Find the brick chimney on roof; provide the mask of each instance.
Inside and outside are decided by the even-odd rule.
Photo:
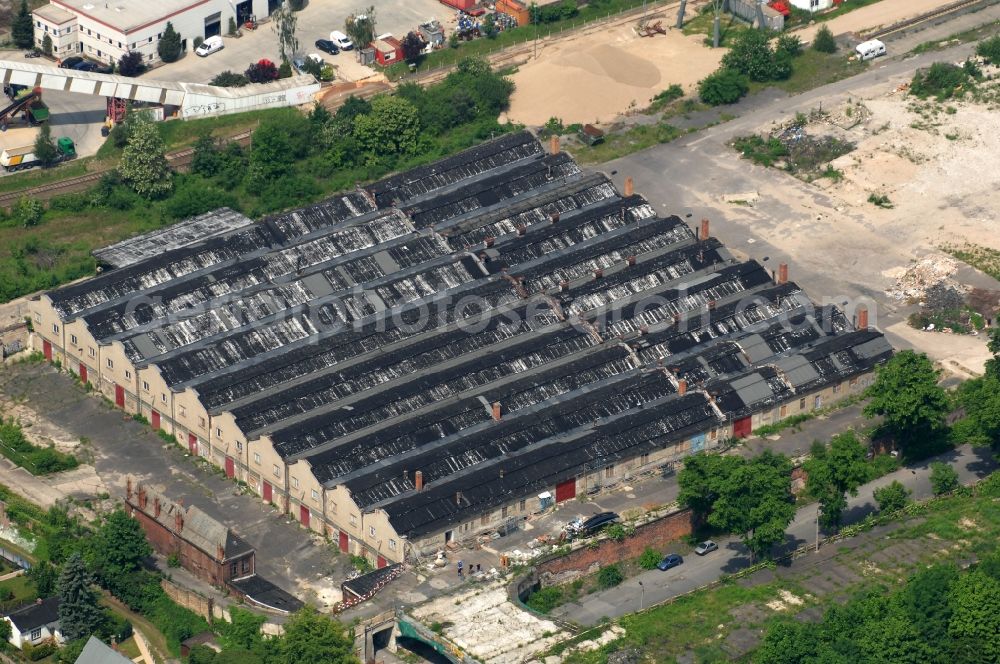
[[[423,474],[421,470],[415,471],[414,483],[416,491],[421,491],[423,488]]]
[[[126,486],[126,495],[128,500],[131,501],[133,494],[133,487],[132,478],[128,476]]]
[[[560,213],[557,211],[553,211],[555,212],[550,213],[549,217],[550,219],[550,223],[553,224],[557,223],[560,219]]]
[[[225,551],[223,546],[219,545],[217,547],[217,560],[221,561],[225,559]]]
[[[603,269],[599,268],[596,268],[593,273],[595,279],[599,279],[603,277]]]
[[[493,420],[499,422],[501,419],[502,414],[501,409],[501,402],[492,402],[492,416]]]
[[[560,153],[560,141],[559,136],[553,135],[550,139],[550,153],[554,155]]]
[[[157,518],[161,515],[161,503],[158,497],[154,499],[154,517]]]
[[[625,197],[629,197],[634,195],[634,179],[630,176],[625,178],[624,184],[623,193]]]
[[[634,267],[636,264],[636,256],[634,255],[630,255],[627,259],[627,265],[630,267]]]
[[[680,379],[678,382],[678,395],[683,397],[686,393],[687,387],[687,381],[684,379]]]
[[[703,218],[701,221],[701,227],[700,231],[699,240],[705,241],[709,238],[710,234],[710,224],[709,219]]]
[[[788,279],[788,267],[786,263],[779,263],[777,283],[780,284],[778,285],[787,283]]]
[[[147,496],[146,492],[144,488],[140,487],[138,491],[138,500],[140,509],[145,510],[147,505]]]
[[[178,508],[174,515],[174,519],[175,531],[179,534],[183,529],[184,523],[184,519],[182,514]]]
[[[867,330],[869,326],[868,319],[868,311],[866,307],[862,306],[857,309],[857,324],[856,326],[858,330]]]

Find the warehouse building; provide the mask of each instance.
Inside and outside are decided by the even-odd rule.
[[[343,551],[366,556],[380,567],[513,523],[552,504],[652,473],[776,420],[813,410],[865,389],[873,369],[893,352],[879,331],[868,329],[866,313],[816,307],[781,266],[774,274],[755,261],[738,262],[710,232],[707,220],[693,229],[677,216],[662,217],[628,185],[621,195],[604,175],[584,173],[565,153],[547,154],[530,134],[520,132],[325,201],[189,243],[43,295],[34,305],[35,341],[49,360],[58,360],[126,411],[140,414],[196,455],[205,458],[311,529],[329,536]]]
[[[179,34],[185,51],[193,51],[195,38],[205,38],[227,32],[231,18],[240,26],[252,16],[264,18],[280,6],[280,0],[158,0],[154,2],[135,0],[53,0],[33,11],[35,42],[40,50],[45,36],[49,35],[53,43],[53,54],[61,59],[74,55],[83,55],[89,58],[110,63],[116,62],[128,51],[140,52],[147,65],[159,61],[157,50],[159,40],[169,21]]]

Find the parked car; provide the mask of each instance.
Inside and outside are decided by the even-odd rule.
[[[619,521],[619,514],[612,512],[604,512],[595,515],[584,521],[580,527],[580,532],[585,535],[589,535],[594,533],[606,526]]]
[[[315,42],[315,47],[321,51],[333,55],[339,54],[340,49],[333,41],[326,39],[320,39]]]
[[[78,63],[84,62],[84,58],[80,56],[71,56],[66,58],[60,62],[59,67],[64,68],[70,69],[75,67]]]
[[[41,56],[41,51],[32,49],[34,50],[29,50],[24,53],[24,58],[36,58]]]
[[[658,563],[657,568],[662,571],[666,571],[683,563],[683,558],[678,554],[668,554]]]
[[[718,545],[714,541],[708,540],[702,542],[698,544],[694,551],[697,555],[702,556],[707,554],[718,549]]]
[[[206,39],[195,51],[196,55],[203,57],[210,55],[224,48],[222,37],[216,35]]]
[[[859,44],[854,49],[859,60],[864,61],[886,55],[886,47],[884,43],[877,39],[873,39]]]
[[[110,67],[106,65],[85,60],[72,67],[74,70],[92,72],[108,74],[112,71]]]
[[[330,33],[330,40],[341,50],[346,51],[353,50],[354,46],[353,42],[342,32],[335,30]]]

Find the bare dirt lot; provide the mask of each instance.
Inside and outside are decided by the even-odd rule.
[[[513,77],[516,87],[508,114],[512,121],[529,125],[541,125],[551,117],[558,117],[567,123],[595,123],[611,121],[631,107],[645,108],[655,94],[673,84],[680,84],[690,93],[699,80],[717,68],[724,51],[704,48],[701,35],[686,36],[674,29],[665,34],[641,39],[636,33],[632,22],[608,30],[567,39],[545,47],[538,58],[521,67]]]

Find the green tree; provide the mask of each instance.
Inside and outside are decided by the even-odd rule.
[[[943,462],[934,462],[930,464],[931,471],[930,478],[932,489],[935,496],[953,491],[959,487],[959,479],[958,474],[952,466]]]
[[[34,146],[34,152],[37,159],[43,167],[51,166],[57,159],[59,153],[51,134],[51,128],[49,123],[44,123],[41,128],[36,138]]]
[[[289,4],[288,0],[285,0],[281,7],[272,14],[272,31],[277,35],[280,58],[284,63],[291,60],[298,50],[299,43],[296,36],[297,22],[297,17]]]
[[[806,490],[820,502],[820,522],[826,528],[839,528],[842,514],[847,505],[846,494],[857,495],[857,488],[867,480],[866,448],[857,440],[853,430],[837,435],[832,439],[828,451],[822,444],[815,449],[813,457],[803,465],[807,475]]]
[[[60,664],[75,664],[87,642],[87,638],[81,638],[74,641],[70,641],[60,648],[56,656],[56,661]]]
[[[908,503],[910,492],[902,483],[895,481],[874,491],[873,496],[877,503],[881,512],[890,513],[902,509]]]
[[[713,106],[735,103],[749,91],[749,83],[747,77],[735,70],[721,68],[698,83],[699,98],[705,103]]]
[[[978,569],[961,576],[955,583],[948,598],[952,613],[947,630],[952,638],[970,641],[976,644],[975,649],[983,662],[1000,661],[1000,581]]]
[[[740,457],[706,453],[702,452],[686,458],[682,469],[678,475],[679,494],[677,499],[679,503],[690,508],[697,518],[704,519],[710,512],[720,493],[720,485],[727,480],[732,473],[741,463]]]
[[[264,659],[257,652],[241,649],[229,650],[227,649],[217,654],[213,659],[212,664],[264,664]]]
[[[86,638],[95,632],[103,619],[103,615],[98,604],[97,595],[91,587],[92,581],[79,554],[75,553],[67,560],[59,579],[59,593],[60,603],[58,611],[61,632],[68,641]]]
[[[767,31],[759,30],[743,30],[734,39],[730,51],[722,58],[722,66],[727,69],[731,69],[747,76],[753,81],[766,81],[772,79],[774,66],[774,53],[770,45],[770,35]]]
[[[314,664],[319,661],[328,664],[356,664],[358,661],[354,654],[353,641],[348,638],[342,625],[320,614],[312,606],[307,606],[293,614],[284,625],[285,630],[280,649],[283,664]]]
[[[31,49],[34,45],[34,30],[32,17],[26,0],[22,0],[19,10],[12,23],[11,30],[11,37],[14,44],[17,48],[26,49]]]
[[[44,208],[42,203],[37,199],[26,196],[21,196],[12,208],[12,218],[20,225],[27,227],[32,227],[38,225],[42,220],[44,213]]]
[[[142,59],[142,55],[137,51],[128,51],[122,55],[118,62],[118,72],[121,76],[132,77],[137,76],[143,72],[145,68]]]
[[[180,35],[175,29],[171,22],[168,21],[157,45],[157,51],[160,57],[164,62],[169,63],[176,61],[180,56],[182,48],[182,41]]]
[[[597,579],[598,585],[604,589],[610,588],[621,584],[624,579],[622,572],[619,566],[615,564],[611,564],[600,568],[598,572]]]
[[[947,632],[952,613],[952,605],[943,599],[949,596],[952,587],[959,577],[958,569],[951,565],[938,564],[921,570],[911,577],[899,596],[899,604],[928,642],[944,643],[948,638]]]
[[[6,642],[10,637],[12,633],[11,623],[5,620],[2,620],[0,626],[0,642]]]
[[[985,365],[985,373],[994,377],[1000,379],[1000,328],[990,328],[988,335],[987,347],[993,357],[988,360]],[[1000,44],[1000,34],[996,39]]]
[[[133,113],[136,117],[121,157],[117,171],[123,182],[131,186],[134,191],[143,197],[151,199],[163,197],[172,190],[172,174],[165,157],[165,145],[157,128],[145,113]]]
[[[53,51],[53,43],[50,35],[46,33],[42,40],[42,51],[46,56],[51,56]]]
[[[354,134],[363,147],[371,162],[377,161],[380,157],[410,154],[416,150],[420,132],[417,110],[409,101],[396,96],[379,96],[372,100],[372,113],[356,116],[354,120]]]
[[[191,166],[191,172],[202,176],[208,178],[215,176],[220,170],[222,163],[222,157],[214,139],[210,132],[206,131],[199,135],[194,145]]]
[[[39,596],[44,597],[52,596],[56,590],[59,577],[59,572],[56,567],[44,561],[40,561],[30,568],[27,573],[28,578],[32,581]]]
[[[739,536],[755,560],[767,554],[773,546],[784,539],[785,530],[795,515],[794,501],[791,491],[791,463],[787,457],[767,451],[749,461],[740,458],[740,463],[718,486],[718,496],[708,517],[708,523]]]
[[[402,44],[403,56],[406,61],[410,63],[417,63],[421,58],[422,52],[425,45],[423,40],[419,33],[410,30],[404,38],[401,43]]]
[[[650,547],[646,547],[643,551],[639,559],[639,565],[644,569],[651,570],[656,568],[662,557],[658,551]]]
[[[218,653],[212,648],[203,644],[197,644],[191,648],[188,657],[188,664],[214,664]]]
[[[376,35],[376,15],[374,6],[370,6],[351,14],[345,20],[344,31],[353,42],[357,48],[366,48],[374,39]]]
[[[118,508],[107,517],[94,536],[92,544],[98,568],[112,573],[133,572],[141,568],[144,560],[152,554],[152,550],[138,521],[128,515],[122,510]]]
[[[796,621],[776,622],[768,630],[754,654],[752,661],[770,664],[801,664],[807,662],[814,662],[820,647],[818,630],[816,626],[810,623],[801,623]]]
[[[996,365],[991,365],[996,359],[987,360],[986,372],[984,376],[966,381],[959,386],[957,393],[957,401],[964,412],[964,417],[953,425],[953,438],[960,443],[968,442],[975,445],[991,445],[995,448],[1000,447],[1000,380],[995,371]]]
[[[801,40],[797,35],[785,33],[779,36],[775,48],[776,52],[785,52],[790,56],[795,57],[801,54],[803,49],[803,45]]]
[[[812,43],[812,48],[817,51],[825,53],[835,53],[837,49],[837,44],[834,36],[828,25],[822,25],[815,36]]]
[[[938,373],[926,355],[905,350],[898,353],[885,364],[877,368],[875,381],[866,391],[869,402],[864,409],[865,417],[883,416],[885,425],[904,446],[913,445],[919,437],[928,440],[943,431],[945,415],[949,412],[948,396],[938,384]]]

